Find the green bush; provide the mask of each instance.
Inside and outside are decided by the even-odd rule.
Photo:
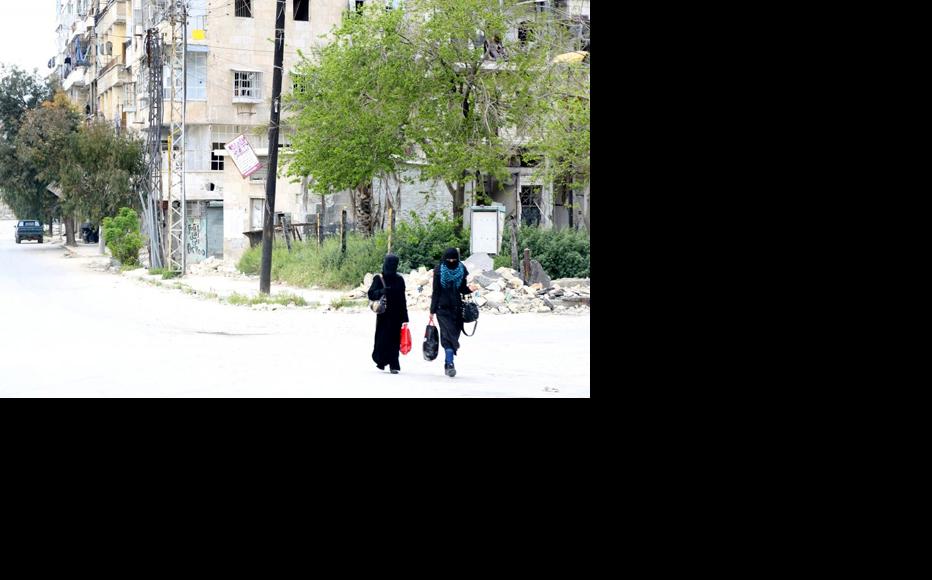
[[[393,251],[400,259],[399,271],[407,271],[421,267],[433,268],[440,262],[444,250],[451,247],[460,248],[462,260],[469,256],[469,230],[465,229],[457,236],[456,229],[459,221],[434,213],[430,214],[425,222],[412,212],[412,221],[398,224],[393,239]]]
[[[138,216],[134,210],[125,207],[120,209],[117,217],[113,218],[108,217],[103,220],[103,225],[105,241],[113,256],[124,265],[137,265],[139,251],[143,246],[144,241],[140,233],[140,225]]]
[[[523,249],[527,248],[531,250],[531,257],[539,262],[551,278],[590,278],[590,241],[585,232],[570,229],[556,230],[547,230],[535,227],[523,226],[518,230],[519,264],[523,256]],[[505,266],[511,267],[510,246],[510,230],[503,237],[502,254],[495,259],[495,267]]]

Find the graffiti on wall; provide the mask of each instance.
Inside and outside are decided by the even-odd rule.
[[[206,220],[197,216],[196,218],[189,218],[187,239],[186,240],[186,251],[190,259],[194,261],[199,261],[207,258],[206,234]]]

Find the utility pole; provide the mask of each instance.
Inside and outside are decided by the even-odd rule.
[[[260,293],[270,294],[271,288],[271,273],[274,232],[275,198],[276,194],[280,112],[284,53],[286,0],[277,0],[275,34],[276,41],[275,45],[272,100],[269,133],[269,149],[266,188],[266,197],[264,217],[262,261],[260,272]]]

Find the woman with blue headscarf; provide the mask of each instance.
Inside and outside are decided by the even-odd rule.
[[[442,261],[435,269],[430,312],[432,319],[435,315],[440,328],[441,344],[445,351],[445,374],[451,378],[457,375],[453,359],[460,347],[459,338],[463,328],[462,308],[464,295],[470,294],[478,287],[467,284],[468,271],[460,260],[458,251],[454,248],[449,248],[444,252]]]

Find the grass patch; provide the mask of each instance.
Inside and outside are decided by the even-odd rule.
[[[292,304],[299,307],[309,306],[309,304],[303,297],[289,293],[285,293],[274,295],[259,294],[255,296],[248,296],[235,293],[227,297],[227,302],[234,305],[251,306],[261,304],[276,304],[286,306]]]
[[[272,279],[292,286],[303,287],[319,286],[324,288],[347,289],[358,286],[367,273],[380,271],[387,249],[387,236],[383,233],[367,239],[352,233],[347,240],[347,252],[345,257],[341,255],[341,244],[339,238],[326,239],[322,246],[318,247],[316,241],[293,243],[293,251],[289,252],[284,244],[277,242],[273,249],[272,266]],[[261,261],[261,246],[247,251],[238,264],[238,269],[246,275],[255,275],[259,273]]]
[[[161,277],[166,280],[175,278],[179,277],[179,273],[171,270],[167,268],[150,268],[148,271],[150,275],[156,275]]]
[[[143,267],[137,264],[132,265],[122,264],[120,270],[122,272],[126,272],[135,270],[140,269]]]
[[[367,307],[367,301],[363,300],[354,300],[343,298],[338,298],[331,301],[330,305],[334,310],[338,310],[342,308],[352,308]]]

